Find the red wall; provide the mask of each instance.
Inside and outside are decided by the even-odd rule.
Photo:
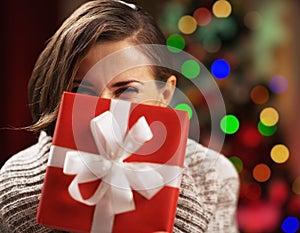
[[[36,136],[31,133],[24,131],[2,129],[5,127],[17,127],[26,126],[30,124],[32,120],[28,106],[27,95],[27,86],[35,61],[45,45],[46,40],[54,33],[58,26],[58,0],[45,1],[35,0],[24,1],[14,0],[3,0],[1,3],[1,45],[0,75],[1,79],[0,90],[1,96],[0,107],[0,166],[13,154],[35,142]]]

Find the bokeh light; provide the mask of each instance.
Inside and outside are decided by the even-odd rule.
[[[260,27],[262,23],[262,16],[258,13],[260,12],[255,11],[251,11],[247,13],[244,18],[244,23],[248,28],[252,30],[256,30],[256,29],[260,28]]]
[[[180,18],[178,22],[178,27],[180,31],[184,34],[191,34],[195,32],[197,28],[197,22],[195,18],[189,15],[185,15]]]
[[[197,60],[202,61],[205,59],[207,53],[203,46],[201,44],[197,43],[190,43],[186,48],[186,52],[190,54],[197,59]]]
[[[252,174],[255,180],[259,182],[264,182],[268,180],[271,176],[271,171],[268,165],[261,163],[262,164],[257,164],[254,168]]]
[[[214,77],[218,78],[219,79],[223,79],[229,76],[230,72],[230,66],[226,60],[222,59],[218,59],[213,62],[211,67],[211,71]]]
[[[289,216],[285,218],[281,226],[281,229],[286,233],[296,233],[299,229],[299,222],[297,218],[295,217]]]
[[[196,108],[202,106],[202,107],[206,105],[205,97],[203,95],[199,90],[198,88],[194,87],[190,87],[185,91],[186,95],[190,101],[192,105]]]
[[[232,115],[226,115],[221,119],[220,126],[222,131],[227,134],[233,134],[237,132],[239,128],[240,124],[238,118],[236,116]]]
[[[185,40],[181,35],[177,34],[173,34],[168,37],[166,42],[169,50],[176,53],[182,51],[185,47]]]
[[[273,230],[277,229],[276,228],[280,219],[281,212],[276,204],[265,201],[257,200],[256,202],[252,202],[246,205],[246,207],[243,206],[239,208],[238,219],[239,225],[241,232],[253,233],[274,232],[278,232]]]
[[[193,79],[197,77],[200,73],[201,69],[199,63],[197,61],[193,60],[188,60],[184,62],[181,67],[181,71],[184,76],[189,79]]]
[[[228,1],[224,0],[217,0],[213,5],[213,6],[212,10],[214,15],[218,18],[225,18],[229,16],[231,14],[232,10],[231,4]]]
[[[276,204],[284,204],[288,197],[289,193],[289,188],[288,186],[283,179],[274,179],[270,181],[268,193],[269,192],[269,200]]]
[[[268,126],[264,125],[260,120],[258,123],[258,131],[264,136],[271,136],[275,134],[277,130],[277,126],[276,125],[272,126]]]
[[[229,40],[233,38],[238,32],[238,26],[236,22],[233,18],[229,17],[227,18],[223,18],[215,19],[216,31],[216,32],[222,39]]]
[[[241,136],[240,138],[243,144],[248,147],[253,148],[257,147],[262,141],[262,136],[259,132],[257,128],[254,126],[246,126],[244,125],[240,132],[241,132]]]
[[[205,50],[209,53],[214,53],[220,50],[220,49],[222,45],[222,41],[217,37],[212,37],[214,38],[204,38],[202,43]]]
[[[268,18],[279,18],[279,12],[275,13],[275,4],[269,4],[268,9],[274,7],[272,16],[268,15],[267,10],[257,5],[245,8],[237,2],[228,0],[215,0],[209,3],[200,3],[196,1],[179,1],[184,11],[175,21],[176,30],[167,30],[168,35],[167,46],[175,48],[174,52],[186,51],[194,57],[193,61],[181,60],[181,71],[185,79],[180,83],[191,103],[179,105],[175,108],[189,112],[189,117],[200,116],[199,121],[203,129],[201,134],[204,144],[208,144],[210,139],[210,120],[207,108],[207,101],[199,91],[187,85],[193,81],[202,81],[202,77],[205,73],[199,61],[209,68],[211,74],[222,91],[228,112],[219,118],[220,130],[227,135],[224,144],[224,151],[235,168],[240,178],[239,207],[236,214],[244,217],[238,219],[238,225],[241,232],[255,233],[264,232],[282,232],[281,225],[287,216],[297,216],[299,221],[300,196],[300,179],[289,174],[295,172],[289,166],[293,151],[289,151],[288,142],[282,133],[280,128],[287,119],[286,112],[280,110],[288,101],[280,98],[288,98],[287,92],[292,88],[292,83],[288,83],[287,77],[279,76],[286,74],[276,73],[270,76],[268,70],[274,57],[268,57],[276,46],[270,46],[278,43],[283,33],[278,34],[282,25],[276,20],[277,28],[266,25]],[[260,58],[265,57],[262,62],[249,63],[249,57],[242,54],[250,49],[257,53]],[[290,203],[293,196],[299,197],[297,202]],[[258,53],[264,50],[264,46],[269,49],[269,53]],[[255,34],[252,38],[247,36],[251,32]],[[245,31],[246,37],[242,36]],[[246,66],[245,71],[242,66]]]
[[[260,199],[261,197],[262,191],[261,187],[258,183],[254,182],[249,182],[251,183],[247,183],[243,189],[244,194],[247,199],[251,201],[256,201]]]
[[[178,20],[185,14],[185,10],[183,9],[182,4],[178,1],[168,1],[164,3],[166,4],[161,4],[164,5],[161,9],[162,11],[159,18],[158,17],[158,22],[160,26],[164,31],[165,32],[170,33],[177,32],[178,30]]]
[[[188,104],[184,103],[181,103],[177,105],[176,104],[175,109],[185,111],[187,111],[189,119],[191,119],[193,115],[193,111],[192,109]]]
[[[274,77],[273,77],[270,82],[269,86],[272,91],[273,92],[277,94],[281,94],[285,92],[287,90],[288,86],[288,82],[286,78],[282,76],[278,75]]]
[[[298,176],[293,182],[292,186],[292,190],[295,194],[300,195],[300,176]]]
[[[201,7],[201,8],[196,9],[193,14],[193,16],[196,20],[198,25],[200,26],[204,26],[210,23],[210,22],[212,18],[211,12],[206,8],[205,7]]]
[[[241,66],[240,55],[235,51],[225,51],[227,52],[223,55],[223,59],[227,61],[230,65],[231,70],[235,70],[235,69],[239,68],[240,64]]]
[[[276,144],[271,150],[271,157],[274,162],[279,163],[283,163],[287,161],[289,157],[289,150],[285,145],[281,144]]]
[[[238,157],[236,156],[233,156],[229,157],[229,159],[232,163],[236,169],[239,174],[243,169],[243,164],[242,160]]]
[[[260,114],[260,121],[266,126],[273,126],[278,123],[279,118],[279,114],[278,114],[277,110],[271,107],[266,107],[268,108],[263,109]]]
[[[251,99],[255,104],[260,105],[265,104],[269,99],[269,92],[267,88],[261,85],[257,85],[251,89],[250,96]]]
[[[287,204],[287,208],[286,208],[289,214],[290,213],[292,215],[297,215],[299,214],[300,206],[300,196],[298,195],[291,195]]]

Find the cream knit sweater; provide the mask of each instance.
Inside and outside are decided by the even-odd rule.
[[[185,165],[177,208],[175,223],[173,233],[191,233],[205,232],[212,233],[234,233],[238,232],[235,215],[237,204],[239,184],[238,176],[235,169],[230,162],[224,156],[204,147],[192,140],[188,140],[186,151]],[[42,132],[37,143],[11,157],[2,168],[0,172],[0,233],[38,233],[63,232],[43,227],[36,222],[36,214],[44,178],[52,138]]]

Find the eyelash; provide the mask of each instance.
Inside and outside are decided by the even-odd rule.
[[[113,97],[116,98],[132,98],[134,95],[139,93],[139,89],[135,87],[129,86],[125,87],[122,87],[118,89],[113,92]],[[84,94],[94,96],[99,96],[99,94],[97,93],[92,89],[88,87],[81,86],[77,86],[72,88],[71,92],[80,94]]]
[[[123,94],[138,94],[139,92],[139,90],[137,88],[133,87],[123,87],[118,89],[114,92],[114,96],[117,97],[122,95]]]

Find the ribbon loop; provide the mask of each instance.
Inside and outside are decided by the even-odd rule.
[[[122,161],[129,157],[130,155],[134,153],[142,146],[153,137],[153,135],[149,126],[144,116],[138,119],[138,120],[129,131],[125,138],[123,142],[122,147],[119,147],[118,156],[118,158]]]
[[[130,163],[132,164],[127,164],[127,168],[131,168],[126,171],[127,176],[130,181],[131,187],[145,197],[145,198],[150,199],[164,186],[165,182],[163,176],[153,167],[155,166],[149,166],[149,164],[145,163]]]

